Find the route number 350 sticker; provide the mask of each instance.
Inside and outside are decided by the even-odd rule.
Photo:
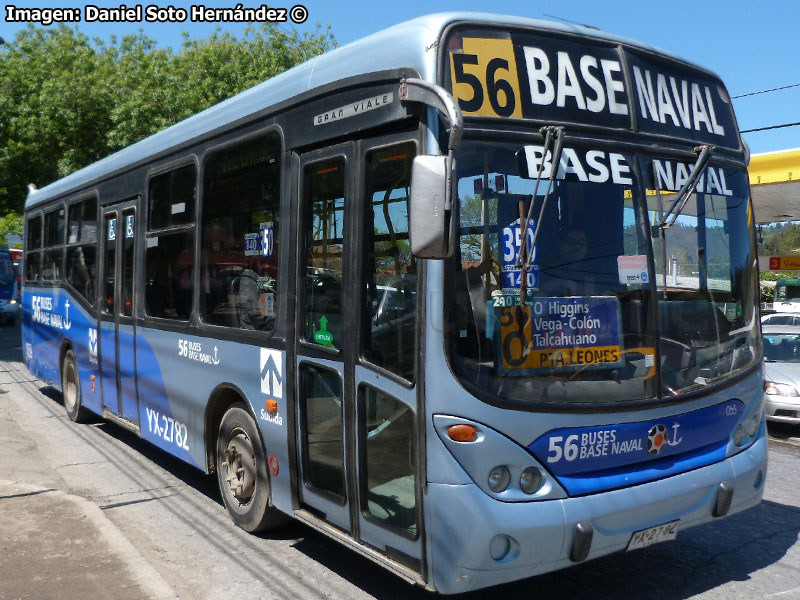
[[[149,431],[167,442],[175,444],[179,448],[189,451],[188,440],[188,433],[186,425],[172,418],[162,414],[155,410],[150,408],[146,408]]]

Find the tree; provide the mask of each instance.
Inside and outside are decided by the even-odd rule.
[[[23,217],[20,213],[10,212],[4,216],[0,216],[0,244],[9,244],[10,240],[10,236],[15,236],[21,238],[23,234]]]
[[[64,26],[43,28],[32,26],[18,32],[14,41],[0,47],[0,216],[10,211],[21,213],[29,182],[41,187],[248,88],[337,45],[329,29],[318,28],[312,33],[285,32],[272,23],[246,29],[241,39],[219,30],[207,39],[193,40],[186,36],[179,52],[158,48],[155,41],[141,33],[107,41],[90,40],[78,30]]]

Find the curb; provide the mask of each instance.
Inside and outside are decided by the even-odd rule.
[[[46,493],[48,497],[55,498],[60,502],[70,502],[76,507],[76,514],[82,514],[106,542],[113,553],[127,566],[131,580],[155,600],[170,600],[179,598],[172,588],[116,526],[107,518],[96,504],[81,497],[53,489],[7,480],[0,480],[0,492],[4,494],[12,493],[33,494]]]

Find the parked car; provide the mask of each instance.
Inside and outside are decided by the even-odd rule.
[[[772,314],[764,315],[761,319],[762,326],[767,325],[793,325],[800,326],[800,313],[790,312],[777,312]]]
[[[765,398],[766,419],[773,421],[800,425],[800,326],[790,325],[764,325],[762,329],[764,348],[765,372]]]

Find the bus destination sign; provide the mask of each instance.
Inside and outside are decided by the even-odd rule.
[[[681,64],[655,59],[643,52],[590,40],[580,42],[513,31],[505,34],[471,30],[452,33],[446,47],[450,48],[446,69],[449,87],[465,116],[529,119],[550,123],[576,123],[614,128],[633,129],[635,122],[640,132],[677,137],[734,149],[739,149],[737,129],[728,95],[720,83],[710,75]]]
[[[499,321],[499,334],[497,341],[500,369],[507,375],[522,375],[545,371],[573,371],[588,368],[616,366],[621,363],[623,350],[620,337],[620,311],[618,298],[607,296],[527,297],[524,311],[519,309],[518,295],[511,302],[498,302],[499,297],[490,302]]]

